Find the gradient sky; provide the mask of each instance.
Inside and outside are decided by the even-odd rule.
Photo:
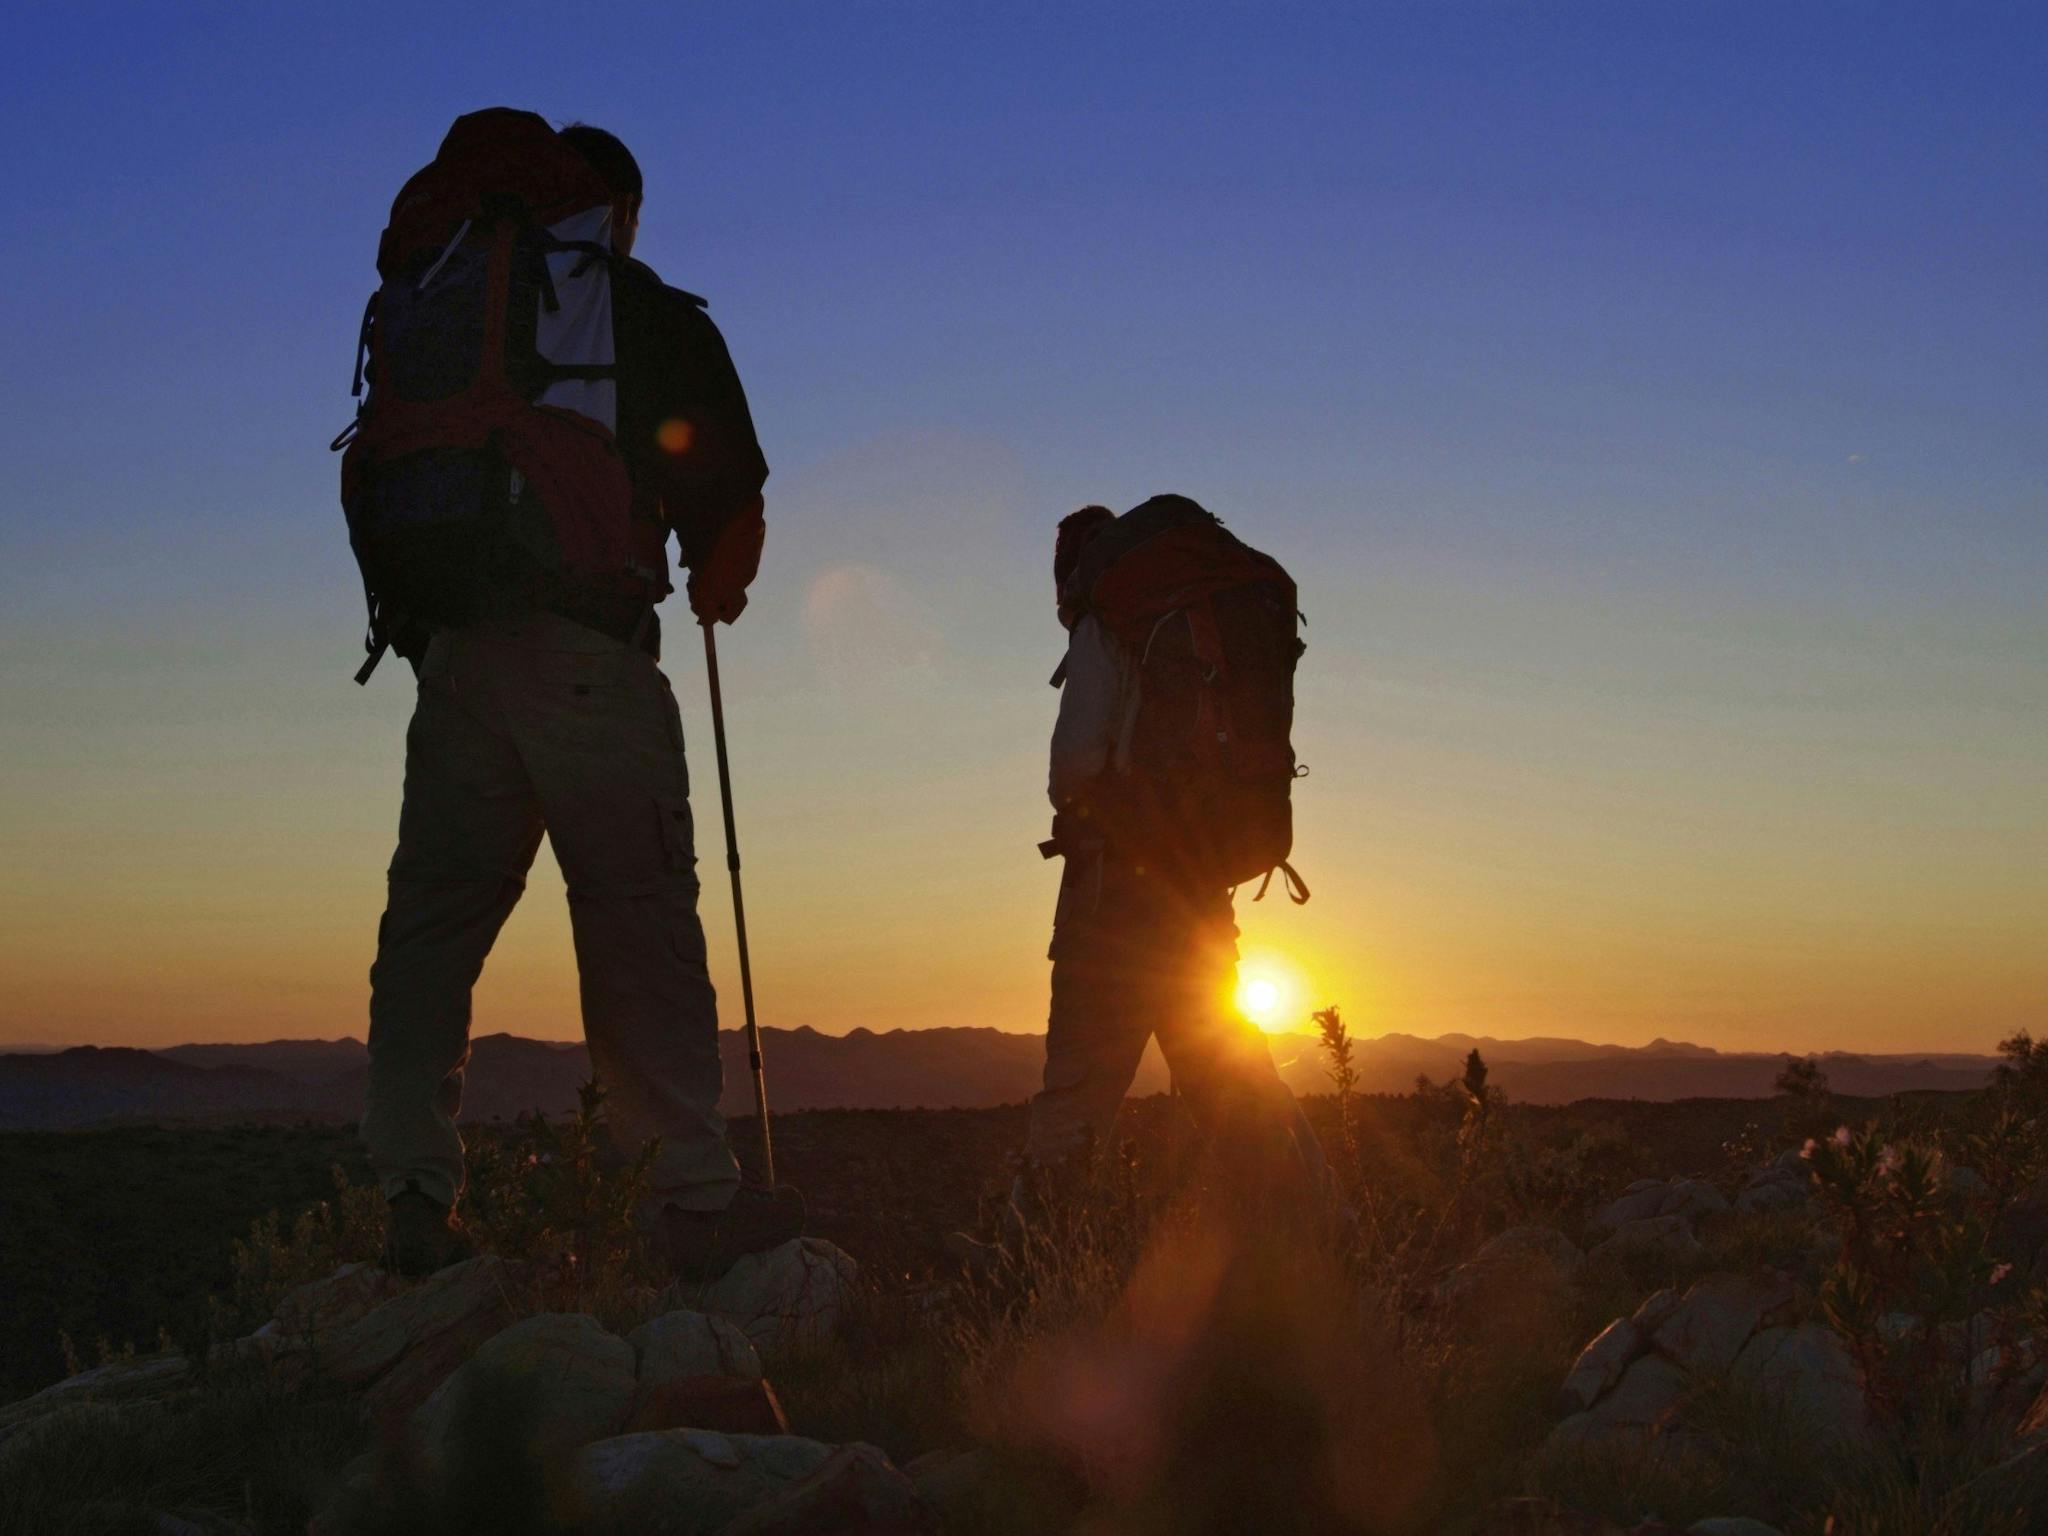
[[[1727,1048],[1977,1049],[2048,1018],[2048,400],[2048,18],[2033,5],[1182,5],[28,6],[12,11],[0,95],[8,157],[0,389],[0,1041],[131,1043],[360,1033],[411,698],[399,666],[352,686],[362,614],[325,442],[348,418],[351,347],[388,201],[458,112],[501,102],[608,125],[636,148],[649,180],[641,253],[675,283],[706,294],[743,370],[772,470],[765,572],[724,654],[763,1022],[786,1026],[1042,1025],[1053,868],[1035,856],[1058,633],[1048,578],[1051,523],[1080,502],[1188,492],[1295,569],[1309,621],[1299,714],[1298,856],[1315,902],[1247,909],[1247,945],[1362,1029],[1688,1038]],[[579,1032],[560,878],[545,853],[478,991],[478,1031]],[[738,1022],[700,665],[682,624],[670,664],[691,734],[715,971]]]

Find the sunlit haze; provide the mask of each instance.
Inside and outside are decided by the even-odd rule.
[[[432,7],[32,7],[12,19],[0,99],[10,159],[0,445],[0,1042],[139,1044],[361,1033],[411,700],[402,665],[354,688],[362,609],[326,443],[348,419],[351,353],[389,200],[460,112],[499,102],[605,125],[636,149],[649,183],[637,255],[709,302],[746,381],[771,471],[764,573],[722,652],[761,1021],[784,1028],[1043,1027],[1056,866],[1038,858],[1058,630],[1049,571],[1053,523],[1076,505],[1186,492],[1293,569],[1308,622],[1298,710],[1297,860],[1314,900],[1241,899],[1248,1015],[1282,1029],[1335,1002],[1354,1031],[1686,1039],[1726,1049],[1978,1050],[2048,1016],[2048,436],[2041,423],[2048,328],[2048,26],[2028,8],[1667,5],[605,7],[570,29],[560,6],[508,6],[485,26]],[[544,853],[477,991],[475,1029],[568,1039],[581,1033],[562,881]],[[700,652],[676,601],[667,656],[690,742],[714,978],[739,1022]]]

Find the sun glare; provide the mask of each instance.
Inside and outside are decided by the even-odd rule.
[[[1260,965],[1247,968],[1241,973],[1235,999],[1238,1010],[1249,1020],[1263,1030],[1272,1031],[1284,1029],[1289,1025],[1293,1009],[1294,988],[1291,977],[1277,968]]]

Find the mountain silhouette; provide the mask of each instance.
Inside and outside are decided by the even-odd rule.
[[[0,1055],[0,1129],[61,1129],[112,1120],[354,1119],[360,1109],[368,1066],[362,1041],[343,1039],[181,1045],[157,1051],[88,1046]],[[1782,1054],[1732,1053],[1661,1039],[1635,1048],[1552,1037],[1513,1040],[1457,1033],[1432,1038],[1396,1033],[1354,1042],[1361,1091],[1407,1093],[1420,1075],[1443,1081],[1460,1073],[1467,1052],[1480,1049],[1495,1083],[1513,1100],[1553,1105],[1586,1099],[1764,1098],[1787,1058]],[[802,1027],[763,1030],[771,1103],[777,1109],[979,1108],[1022,1101],[1039,1087],[1043,1036],[970,1027],[825,1034]],[[465,1078],[464,1120],[502,1120],[533,1111],[554,1115],[571,1111],[591,1065],[584,1045],[492,1033],[475,1039]],[[1916,1089],[1966,1090],[1982,1086],[1996,1062],[1986,1055],[1923,1053],[1894,1056],[1835,1053],[1816,1056],[1836,1092],[1870,1098]],[[1275,1035],[1270,1040],[1281,1074],[1298,1093],[1330,1090],[1320,1047],[1309,1035]],[[722,1032],[727,1114],[751,1113],[752,1093],[742,1033]],[[1168,1077],[1156,1049],[1149,1050],[1132,1092],[1139,1096],[1166,1091]]]

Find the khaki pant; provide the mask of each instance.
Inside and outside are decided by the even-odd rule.
[[[455,1126],[468,1050],[472,988],[500,929],[519,897],[545,831],[567,882],[586,1036],[616,1141],[630,1153],[658,1134],[653,1195],[688,1209],[723,1209],[740,1181],[717,1106],[722,1086],[714,990],[707,975],[680,714],[666,680],[648,655],[552,614],[491,622],[436,635],[424,659],[407,745],[403,809],[371,983],[368,1097],[360,1133],[387,1196],[410,1186],[452,1206],[463,1185],[462,1145]]]
[[[1318,1140],[1274,1067],[1265,1037],[1234,1006],[1238,934],[1228,891],[1187,892],[1111,856],[1098,853],[1067,858],[1050,956],[1053,964],[1044,1086],[1031,1102],[1025,1155],[1035,1165],[1049,1168],[1066,1162],[1085,1145],[1106,1147],[1113,1122],[1154,1034],[1192,1117],[1227,1159],[1260,1159],[1283,1176],[1301,1176],[1318,1196],[1326,1189],[1327,1173]]]

